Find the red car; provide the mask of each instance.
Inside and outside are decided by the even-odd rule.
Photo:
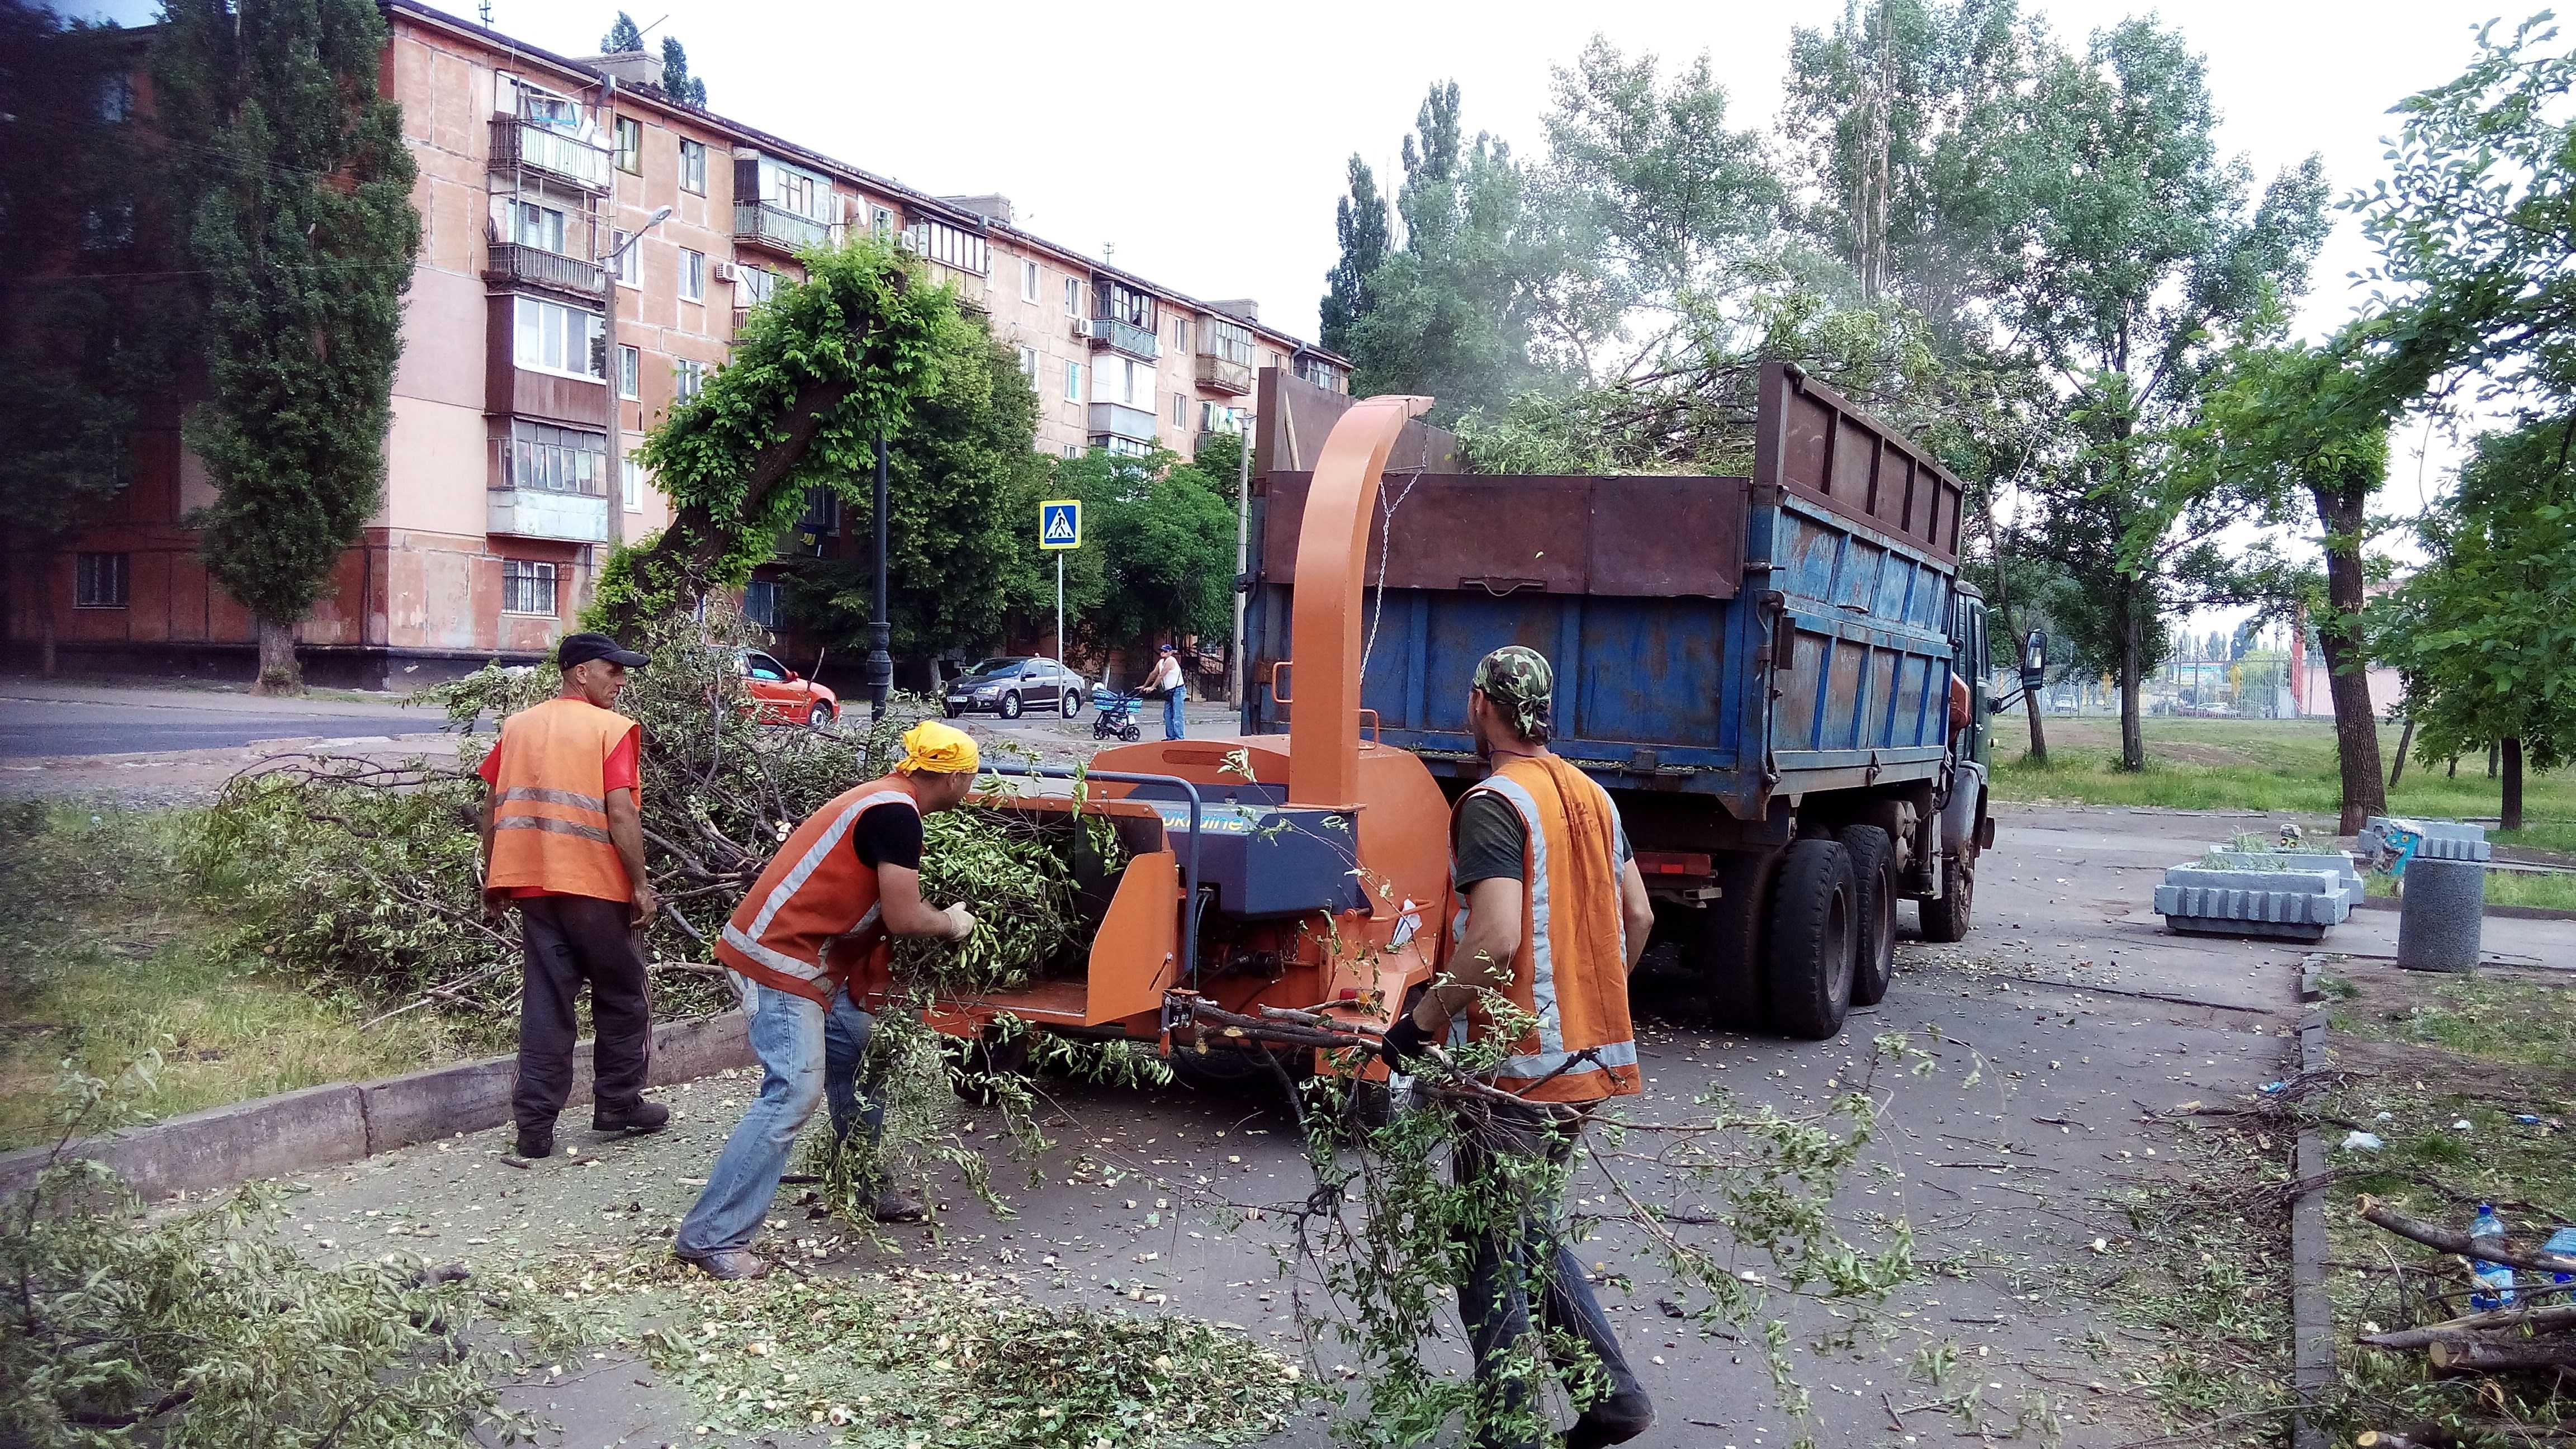
[[[829,688],[803,678],[771,656],[758,650],[745,650],[741,658],[746,689],[752,698],[754,718],[766,722],[801,723],[822,729],[832,724],[838,713],[838,696]]]

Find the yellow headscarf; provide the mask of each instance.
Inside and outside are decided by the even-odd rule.
[[[895,767],[899,773],[972,773],[980,767],[980,753],[975,741],[963,731],[936,720],[924,720],[900,737],[906,753]]]

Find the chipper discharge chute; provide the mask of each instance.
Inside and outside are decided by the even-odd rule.
[[[1035,979],[1013,989],[942,996],[929,1015],[942,1031],[971,1036],[1003,1015],[1066,1034],[1152,1040],[1167,1032],[1166,994],[1187,992],[1229,1011],[1255,1016],[1263,1006],[1317,1012],[1343,1026],[1381,1030],[1411,985],[1430,978],[1446,900],[1448,804],[1416,755],[1363,737],[1360,706],[1363,565],[1383,467],[1406,422],[1429,407],[1426,398],[1383,396],[1357,403],[1337,421],[1316,467],[1299,537],[1294,663],[1283,661],[1272,686],[1295,694],[1288,734],[1136,743],[1100,752],[1078,794],[987,796],[980,805],[1066,825],[1078,813],[1102,825],[1072,833],[1083,930],[1060,960],[1036,964]]]

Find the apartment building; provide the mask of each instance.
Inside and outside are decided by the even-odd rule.
[[[310,678],[364,684],[419,682],[542,650],[576,612],[609,545],[662,527],[669,507],[631,457],[643,433],[706,383],[748,311],[799,271],[796,253],[864,230],[895,238],[991,323],[1043,400],[1037,446],[1062,457],[1096,448],[1193,454],[1203,436],[1244,426],[1258,368],[1276,365],[1323,387],[1347,391],[1347,361],[1261,322],[1249,302],[1201,301],[1025,231],[1001,195],[937,197],[660,94],[657,61],[642,55],[562,58],[411,0],[384,0],[393,29],[382,74],[418,164],[423,243],[406,309],[404,349],[394,384],[385,502],[299,634]],[[23,653],[48,612],[71,661],[238,675],[254,638],[249,614],[208,580],[183,517],[213,497],[201,466],[176,443],[176,403],[138,450],[138,481],[117,511],[42,570],[10,569],[9,645]],[[827,497],[802,525],[808,536],[837,533],[839,511]]]

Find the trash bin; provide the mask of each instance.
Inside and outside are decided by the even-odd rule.
[[[2419,856],[2410,862],[2403,877],[2397,960],[2402,969],[2463,973],[2475,969],[2482,945],[2484,861]]]

